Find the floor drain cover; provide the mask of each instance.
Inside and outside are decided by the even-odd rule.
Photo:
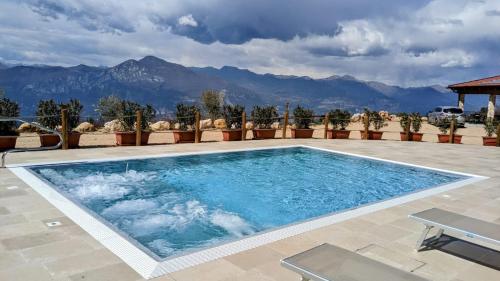
[[[63,224],[59,221],[50,221],[52,222],[47,222],[46,225],[50,227],[60,226]]]

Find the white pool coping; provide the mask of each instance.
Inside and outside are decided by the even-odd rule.
[[[108,249],[120,258],[144,278],[148,279],[156,277],[247,250],[336,223],[377,211],[447,191],[480,181],[489,177],[411,164],[356,154],[304,145],[292,145],[290,146],[275,146],[245,149],[218,150],[198,152],[189,152],[129,157],[120,157],[93,159],[8,165],[9,170],[26,183]],[[93,163],[114,161],[196,155],[286,148],[301,147],[374,160],[460,175],[469,177],[468,179],[423,190],[356,208],[322,216],[317,218],[266,231],[234,241],[225,243],[217,246],[158,261],[127,239],[67,198],[31,172],[26,168],[32,166],[72,163]]]

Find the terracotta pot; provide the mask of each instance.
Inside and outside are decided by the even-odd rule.
[[[408,140],[407,136],[405,132],[400,132],[400,137],[401,141],[408,141]],[[411,140],[412,139],[411,132],[409,135],[409,139]]]
[[[413,133],[415,132],[411,133],[411,140],[414,141],[421,142],[423,137],[423,133]]]
[[[439,143],[449,143],[449,134],[438,134],[438,139]],[[461,144],[461,142],[462,136],[460,135],[455,134],[453,139],[455,144]]]
[[[131,146],[136,145],[136,132],[115,132],[116,144],[116,145],[121,146]],[[141,145],[147,145],[149,140],[150,132],[141,132]]]
[[[327,131],[327,138],[330,139],[348,139],[350,135],[350,131],[348,130],[336,130],[330,129],[328,130]]]
[[[235,129],[231,130],[222,130],[223,138],[224,141],[241,141],[242,139],[242,130],[240,129]]]
[[[177,143],[194,143],[195,141],[195,131],[184,131],[176,130],[173,132],[174,136],[174,142]],[[200,138],[201,136],[201,135],[203,131],[200,131]]]
[[[17,138],[19,136],[0,136],[0,151],[5,151],[10,149],[14,149],[16,144]]]
[[[81,133],[73,131],[68,134],[68,147],[71,148],[78,148],[79,146],[79,144]]]
[[[369,139],[374,140],[381,140],[383,135],[383,132],[377,131],[369,131]]]
[[[276,129],[253,129],[253,138],[256,139],[272,139],[275,137]]]
[[[314,134],[314,129],[291,129],[291,137],[294,138],[312,138],[313,132]]]
[[[496,146],[496,137],[483,137],[483,145],[486,146]]]
[[[54,134],[39,134],[40,141],[41,145],[41,147],[48,147],[55,146],[60,142],[60,138],[58,135]]]

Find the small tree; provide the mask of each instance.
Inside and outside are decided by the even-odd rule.
[[[340,130],[346,130],[351,121],[351,114],[347,110],[343,110],[337,109],[329,112],[328,117],[329,115],[329,121],[332,125],[332,129],[336,130],[340,128]]]
[[[400,113],[399,115],[400,121],[399,121],[401,129],[402,128],[404,132],[408,126],[409,127],[411,120],[410,116],[406,113]]]
[[[18,117],[19,115],[19,107],[17,103],[8,99],[9,98],[3,97],[5,98],[0,98],[0,116],[5,117]],[[0,122],[0,136],[16,136],[19,134],[16,130],[16,123],[13,121],[10,121],[6,122]]]
[[[369,113],[370,123],[372,124],[375,130],[376,131],[380,131],[380,129],[388,125],[385,119],[376,111],[372,111],[370,112]]]
[[[451,118],[443,118],[437,121],[436,124],[436,125],[442,134],[448,134],[452,122],[455,122],[455,126],[452,128],[454,129],[453,133],[455,133],[457,131],[456,120],[456,116],[454,115],[453,114]]]
[[[492,137],[494,134],[498,125],[498,122],[495,121],[494,118],[490,117],[488,118],[487,118],[484,124],[484,129],[486,133],[487,137]]]
[[[419,112],[418,114],[417,112],[411,114],[410,117],[412,121],[412,122],[411,126],[414,133],[418,133],[421,129],[422,125],[422,117]]]
[[[121,104],[120,108],[118,112],[118,119],[123,127],[125,131],[135,131],[137,111],[141,111],[142,113],[141,126],[141,130],[145,131],[149,129],[149,122],[154,118],[156,114],[154,108],[150,105],[142,106],[137,103],[132,101],[124,100]]]
[[[111,119],[117,119],[122,108],[122,101],[119,97],[112,95],[104,97],[100,98],[96,106],[95,111],[98,112],[101,118],[106,120]]]
[[[201,97],[201,101],[203,109],[209,116],[209,118],[213,121],[221,116],[222,107],[224,103],[224,93],[222,92],[218,92],[214,90],[208,90],[204,92],[203,92]]]
[[[245,110],[246,109],[242,106],[238,105],[224,105],[223,108],[222,113],[225,120],[226,125],[228,129],[241,129],[242,127],[242,115]]]
[[[260,129],[271,129],[272,125],[274,122],[275,118],[277,118],[278,114],[275,106],[266,106],[262,107],[258,106],[254,106],[254,107],[251,114],[252,114],[252,118],[254,121],[255,128]]]
[[[309,129],[310,124],[313,122],[313,116],[314,114],[312,110],[303,108],[299,105],[294,109],[293,113],[294,117],[294,121],[297,129]]]
[[[79,100],[75,99],[71,99],[69,103],[65,104],[60,104],[60,108],[67,109],[68,111],[68,130],[71,131],[76,128],[79,124],[80,120],[80,115],[83,109],[83,106],[81,105]]]
[[[60,107],[54,100],[50,99],[51,100],[39,100],[38,107],[36,113],[38,122],[43,126],[50,129],[55,130],[61,123],[61,112]]]
[[[196,118],[196,113],[200,110],[194,105],[177,104],[176,109],[176,119],[180,126],[179,129],[185,131],[189,129],[189,128],[193,129]]]

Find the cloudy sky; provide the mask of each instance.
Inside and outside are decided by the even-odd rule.
[[[60,65],[115,65],[126,59],[153,55],[188,66],[215,66],[231,65],[261,73],[304,75],[318,78],[348,74],[358,78],[408,86],[415,85],[446,84],[500,73],[500,0],[383,0],[189,0],[0,0],[0,62]]]

